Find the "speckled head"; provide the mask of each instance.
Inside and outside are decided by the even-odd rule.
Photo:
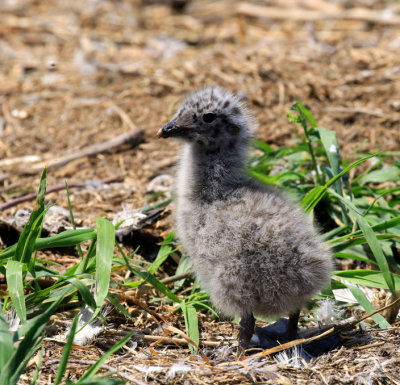
[[[250,113],[243,99],[237,95],[217,87],[210,87],[194,92],[185,98],[171,121],[160,129],[157,134],[160,137],[166,138],[171,137],[177,138],[187,142],[195,143],[203,147],[209,148],[234,147],[234,143],[247,142],[255,127],[255,122],[253,117]]]

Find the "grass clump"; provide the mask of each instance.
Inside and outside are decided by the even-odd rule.
[[[286,191],[300,202],[306,212],[312,212],[316,221],[320,225],[323,239],[331,247],[336,258],[357,261],[357,269],[333,272],[332,289],[348,288],[363,308],[368,312],[374,309],[363,291],[357,285],[386,289],[396,297],[396,291],[400,290],[400,259],[398,253],[400,245],[400,227],[399,198],[400,186],[390,182],[398,182],[400,178],[400,164],[397,160],[390,166],[385,165],[386,160],[400,154],[386,153],[362,154],[353,162],[341,158],[335,132],[318,126],[310,112],[298,101],[288,115],[290,121],[302,127],[304,134],[296,146],[280,148],[276,150],[265,143],[256,140],[256,146],[263,154],[251,160],[249,172],[263,182],[273,184]],[[362,165],[364,169],[356,178],[350,179],[349,172],[356,167]],[[390,326],[381,315],[375,315],[374,320],[382,327]],[[331,290],[324,294],[334,297]]]
[[[43,354],[43,331],[51,316],[59,309],[69,304],[73,304],[77,307],[85,304],[93,308],[93,319],[99,312],[105,298],[108,294],[115,236],[114,226],[104,218],[97,219],[97,229],[70,230],[48,238],[40,238],[44,217],[50,206],[44,206],[44,197],[46,189],[46,168],[42,174],[38,195],[37,203],[16,244],[0,252],[0,272],[6,276],[8,295],[1,298],[3,303],[0,307],[0,343],[1,347],[0,370],[0,385],[16,385],[32,356],[42,347],[39,362],[31,383],[33,384],[37,381]],[[90,241],[91,245],[81,261],[63,274],[47,267],[37,256],[37,250],[59,247],[78,246],[83,241]],[[75,383],[116,384],[122,382],[115,379],[94,376],[106,358],[126,343],[133,334],[133,331],[112,348]],[[54,384],[58,384],[64,376],[68,359],[71,352],[78,317],[75,317],[58,369]],[[18,322],[22,324],[14,333],[9,330],[9,325],[4,315],[4,310],[14,309]],[[42,290],[38,278],[49,277],[55,278],[53,285]],[[96,283],[96,291],[94,296],[88,287]],[[68,385],[73,383],[67,379]]]
[[[105,218],[96,218],[96,229],[76,229],[74,223],[71,205],[68,197],[72,223],[74,228],[48,238],[40,238],[44,217],[50,206],[45,206],[44,199],[46,188],[46,168],[42,174],[36,205],[16,244],[0,252],[0,271],[7,279],[7,293],[2,296],[0,304],[0,342],[2,350],[0,361],[0,385],[15,385],[30,359],[43,346],[43,333],[46,324],[53,314],[66,308],[79,310],[89,307],[93,315],[89,323],[98,316],[102,317],[100,310],[107,298],[126,318],[132,318],[109,288],[128,290],[148,283],[162,296],[153,298],[153,302],[162,302],[175,307],[175,311],[182,311],[186,322],[186,329],[195,345],[190,345],[192,351],[196,354],[199,341],[197,310],[208,308],[207,295],[196,288],[191,290],[191,295],[186,296],[179,293],[188,289],[184,278],[180,279],[182,285],[177,285],[171,290],[155,276],[159,268],[171,254],[177,251],[173,233],[166,237],[160,248],[157,256],[151,264],[135,258],[135,252],[131,255],[126,255],[115,239],[115,230],[121,223],[115,226]],[[37,257],[37,251],[51,248],[76,246],[80,261],[63,273],[49,267],[47,263]],[[95,374],[108,356],[123,346],[133,336],[134,330],[111,349],[74,384],[115,384],[121,381],[106,377],[95,377]],[[77,327],[77,316],[73,323],[60,361],[55,384],[63,378],[71,351]],[[21,326],[14,334],[5,318],[5,312],[14,312]],[[113,282],[112,271],[128,269],[132,274],[122,282]],[[41,288],[39,279],[51,278],[53,283],[49,287]],[[41,364],[40,360],[32,383],[36,383]],[[82,251],[81,242],[89,242],[86,253]],[[17,348],[13,347],[17,341],[21,341]]]

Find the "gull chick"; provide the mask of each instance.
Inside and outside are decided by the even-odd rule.
[[[241,97],[217,87],[210,87],[195,92],[184,99],[172,120],[158,131],[158,137],[179,139],[183,144],[178,172],[176,225],[178,236],[184,249],[190,257],[201,287],[208,291],[215,306],[226,316],[240,316],[239,343],[243,349],[249,348],[255,325],[255,316],[272,316],[289,315],[287,340],[296,338],[300,309],[310,297],[328,284],[331,270],[331,255],[320,240],[309,219],[298,207],[279,192],[252,179],[246,172],[250,139],[255,129],[255,121]]]

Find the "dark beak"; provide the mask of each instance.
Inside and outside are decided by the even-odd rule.
[[[179,127],[177,125],[175,120],[172,121],[166,124],[160,129],[158,130],[157,135],[158,137],[163,138],[167,138],[171,136],[174,136],[174,133],[179,130]]]

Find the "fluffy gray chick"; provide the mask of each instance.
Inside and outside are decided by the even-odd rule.
[[[221,312],[228,316],[241,316],[239,343],[244,348],[248,347],[254,331],[255,321],[253,315],[272,316],[289,314],[288,339],[296,338],[299,311],[308,299],[328,284],[331,268],[331,255],[321,242],[308,217],[293,203],[276,191],[251,179],[245,169],[248,158],[249,141],[255,126],[255,122],[246,105],[238,96],[217,87],[213,87],[197,91],[185,98],[171,122],[163,126],[158,132],[158,137],[179,139],[184,143],[178,173],[176,222],[178,235],[184,248],[189,255],[201,286],[210,293],[212,301]]]

